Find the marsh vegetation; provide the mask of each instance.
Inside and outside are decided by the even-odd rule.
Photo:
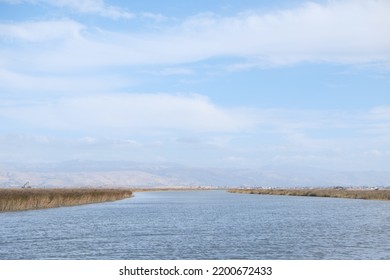
[[[300,189],[232,189],[228,192],[235,193],[249,194],[270,195],[277,195],[300,196],[325,197],[342,198],[362,199],[379,200],[386,200],[390,201],[390,189],[371,190],[369,189],[350,189],[328,188],[317,188],[313,189],[309,188],[305,189]]]
[[[71,206],[112,201],[131,197],[133,193],[130,189],[92,188],[73,188],[69,189],[67,188],[45,189],[0,189],[0,212],[9,211],[15,211],[37,209],[52,208],[66,206]]]

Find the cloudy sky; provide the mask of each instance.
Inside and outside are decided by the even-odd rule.
[[[314,1],[288,0],[260,1],[254,0],[140,1],[88,0],[0,0],[0,162],[13,162],[80,160],[124,160],[154,163],[172,162],[201,167],[259,167],[265,165],[295,165],[344,170],[390,170],[390,0],[332,0]]]

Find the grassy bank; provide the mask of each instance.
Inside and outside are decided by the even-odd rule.
[[[381,200],[385,200],[390,201],[390,190],[372,190],[350,189],[345,189],[323,188],[316,189],[232,189],[228,192],[234,193],[251,194],[274,195],[304,196],[321,197],[346,198],[358,199]]]
[[[81,188],[74,188],[70,189],[62,188],[60,189],[0,189],[0,212],[7,211],[15,211],[37,209],[52,208],[66,206],[72,206],[85,204],[105,202],[128,198],[132,196],[132,191],[128,189],[103,189]]]

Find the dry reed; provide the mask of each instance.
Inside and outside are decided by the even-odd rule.
[[[7,211],[13,211],[37,209],[52,208],[66,206],[72,206],[84,204],[96,203],[112,201],[132,197],[132,191],[128,189],[109,189],[75,188],[70,189],[62,188],[60,189],[0,189],[0,212]]]
[[[360,199],[377,200],[390,200],[390,189],[373,190],[355,189],[345,189],[323,188],[316,189],[232,189],[228,191],[234,193],[251,194],[274,195],[304,196],[321,197],[344,198]]]

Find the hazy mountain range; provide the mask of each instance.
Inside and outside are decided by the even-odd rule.
[[[0,164],[0,187],[20,187],[28,181],[31,186],[36,187],[96,186],[121,186],[144,187],[179,186],[194,186],[249,187],[268,187],[351,186],[390,186],[390,172],[371,171],[357,172],[345,172],[298,166],[264,166],[260,168],[201,168],[189,167],[176,164],[150,164],[120,161],[68,161],[57,163],[33,163],[26,164],[4,163]]]

